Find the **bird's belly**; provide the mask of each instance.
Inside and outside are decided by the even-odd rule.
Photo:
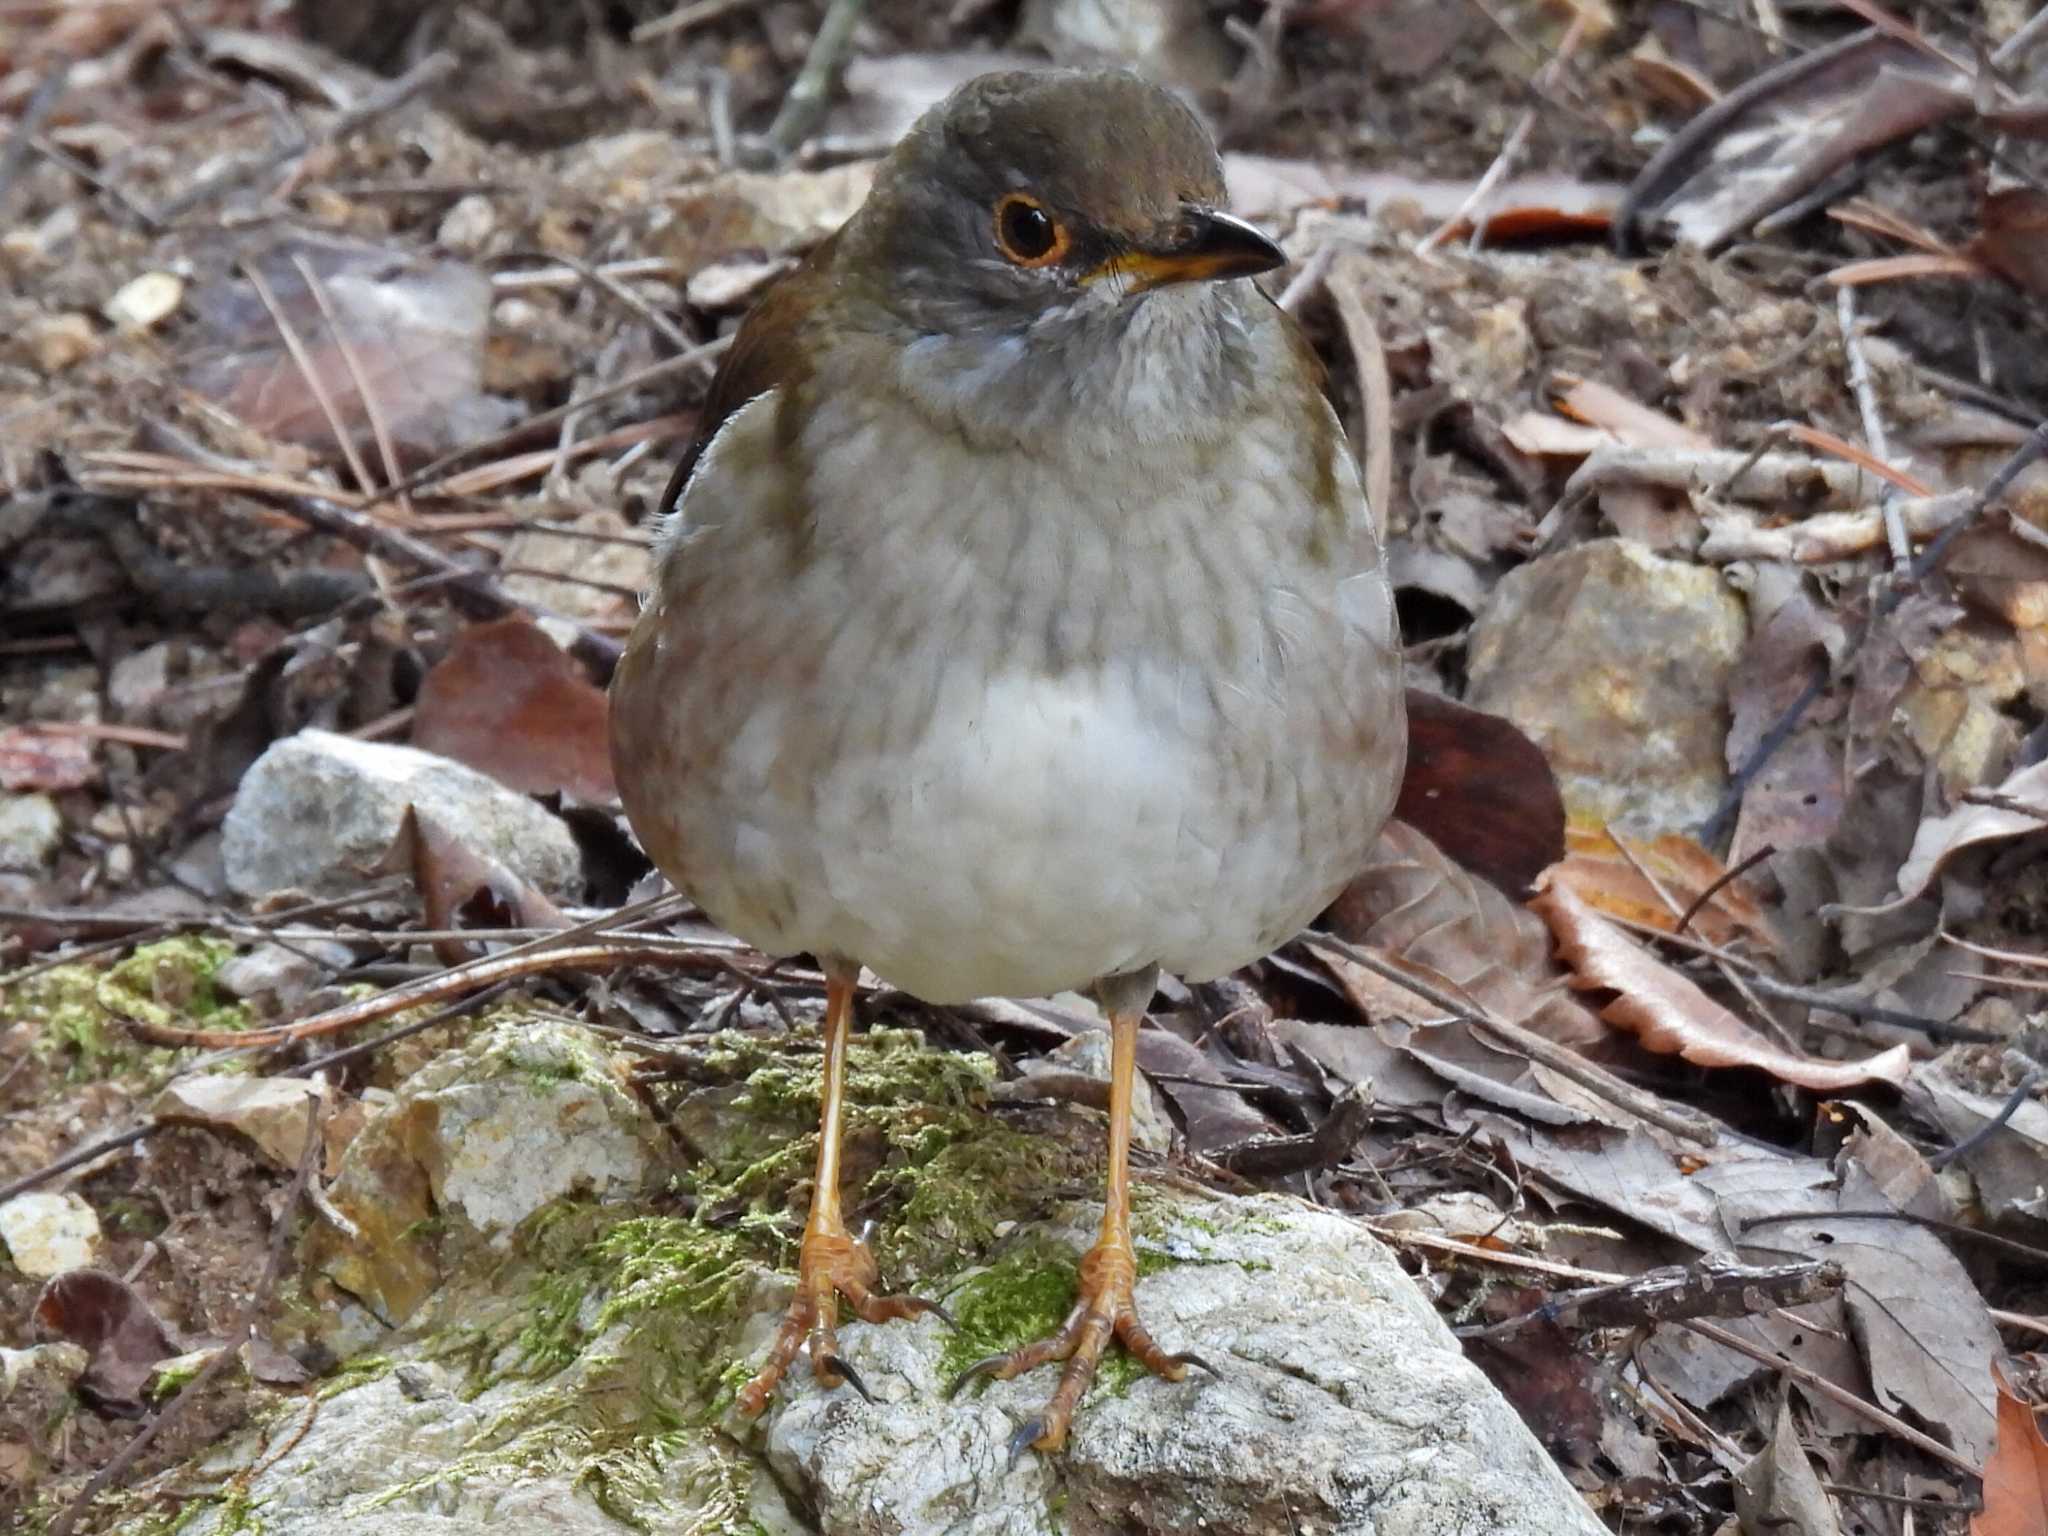
[[[988,995],[1037,996],[1150,964],[1202,981],[1257,958],[1299,929],[1359,865],[1391,790],[1316,759],[1316,747],[1284,708],[1266,706],[1228,716],[1215,708],[1209,682],[1148,665],[1077,669],[1061,675],[954,667],[937,675],[914,732],[876,739],[885,761],[846,728],[828,733],[849,749],[817,758],[806,783],[779,794],[747,766],[819,725],[770,707],[752,717],[734,744],[734,760],[752,791],[712,797],[730,814],[730,858],[708,862],[715,876],[692,884],[711,915],[767,950],[810,949],[858,959],[888,981],[934,1002]],[[1323,785],[1303,793],[1303,775]]]

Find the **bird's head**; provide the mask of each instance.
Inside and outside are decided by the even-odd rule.
[[[1208,387],[1230,349],[1245,288],[1222,281],[1268,271],[1286,260],[1276,243],[1225,210],[1221,165],[1209,134],[1190,110],[1167,91],[1124,72],[1001,72],[972,80],[926,114],[884,162],[869,198],[844,233],[833,265],[844,298],[903,343],[916,388],[945,396],[950,409],[980,403],[1027,417],[1053,397],[1087,409],[1096,393],[1129,395],[1132,354],[1165,364],[1194,388]]]

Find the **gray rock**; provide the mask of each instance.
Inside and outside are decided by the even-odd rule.
[[[945,1398],[961,1352],[1017,1344],[1057,1318],[1100,1206],[1037,1196],[1067,1179],[1070,1131],[1097,1142],[1098,1116],[1045,1110],[1025,1121],[959,1102],[978,1074],[960,1058],[870,1037],[855,1041],[852,1145],[940,1131],[922,1166],[958,1156],[972,1210],[906,1203],[949,1231],[1000,1214],[949,1269],[933,1263],[913,1283],[955,1309],[958,1335],[935,1319],[840,1328],[840,1348],[878,1399],[818,1387],[801,1356],[759,1424],[717,1417],[779,1323],[791,1277],[757,1267],[742,1204],[722,1195],[692,1220],[670,1198],[644,1199],[676,1143],[693,1154],[673,1175],[706,1192],[809,1157],[799,1132],[816,1058],[728,1034],[689,1058],[722,1111],[674,1115],[664,1134],[599,1037],[578,1027],[509,1020],[415,1073],[352,1143],[331,1197],[360,1231],[343,1266],[320,1262],[338,1243],[323,1222],[308,1259],[404,1330],[382,1336],[360,1382],[330,1386],[310,1424],[287,1402],[290,1435],[251,1430],[187,1470],[192,1487],[235,1486],[239,1500],[196,1511],[188,1532],[225,1536],[254,1511],[268,1536],[485,1536],[505,1529],[584,1533],[768,1531],[777,1536],[1135,1536],[1203,1530],[1262,1536],[1595,1536],[1603,1530],[1384,1247],[1348,1219],[1284,1197],[1224,1198],[1148,1180],[1137,1191],[1138,1307],[1165,1348],[1197,1351],[1220,1370],[1168,1384],[1114,1353],[1081,1406],[1065,1453],[1010,1461],[1009,1440],[1054,1389],[1056,1368]],[[995,1161],[1030,1164],[1044,1151],[1045,1168],[1011,1187]],[[752,1215],[783,1228],[778,1194]],[[737,1063],[725,1088],[713,1070],[721,1057]]]
[[[344,944],[317,940],[296,942],[292,947],[266,943],[226,961],[214,975],[214,986],[232,996],[261,1004],[266,1012],[290,1011],[333,973],[353,963],[353,952]]]
[[[879,1399],[872,1409],[844,1390],[822,1394],[805,1378],[783,1393],[766,1422],[768,1459],[785,1487],[800,1488],[828,1536],[945,1532],[950,1536],[1023,1536],[1060,1531],[1229,1532],[1241,1536],[1317,1531],[1333,1536],[1594,1536],[1604,1530],[1515,1414],[1479,1372],[1387,1249],[1348,1220],[1283,1197],[1210,1201],[1176,1195],[1151,1246],[1176,1261],[1140,1280],[1136,1302],[1150,1330],[1170,1349],[1194,1349],[1220,1370],[1176,1384],[1141,1376],[1123,1392],[1099,1383],[1082,1405],[1068,1449],[1056,1460],[1030,1455],[1009,1466],[1010,1435],[1041,1408],[1058,1377],[1053,1367],[947,1401],[941,1323],[842,1329],[841,1348]],[[1076,1225],[1052,1235],[1077,1252],[1092,1237],[1092,1212],[1078,1211]]]
[[[322,731],[308,730],[274,743],[245,774],[223,826],[223,855],[229,887],[241,895],[258,896],[285,889],[336,895],[359,887],[393,842],[409,803],[457,833],[475,850],[494,858],[550,894],[568,895],[581,883],[580,856],[567,827],[539,804],[456,762],[408,747],[364,742]]]
[[[515,1226],[553,1201],[573,1194],[611,1201],[644,1190],[661,1143],[651,1116],[625,1085],[623,1073],[587,1030],[545,1019],[497,1024],[462,1049],[442,1054],[406,1080],[351,1141],[331,1190],[331,1203],[357,1230],[343,1234],[322,1226],[309,1245],[309,1259],[389,1321],[405,1322],[429,1296],[460,1252],[441,1247],[441,1231],[453,1224],[456,1237],[502,1252]]]
[[[38,873],[55,858],[62,841],[63,821],[61,813],[50,796],[40,793],[0,794],[0,872]]]
[[[1509,717],[1545,750],[1573,813],[1619,821],[1631,829],[1653,832],[1688,828],[1711,814],[1727,784],[1728,683],[1747,636],[1743,604],[1715,569],[1660,557],[1629,540],[1606,538],[1534,560],[1503,577],[1471,635],[1467,704]]]

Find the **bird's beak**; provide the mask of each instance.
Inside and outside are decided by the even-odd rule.
[[[1157,248],[1123,250],[1087,275],[1087,282],[1116,277],[1130,294],[1181,282],[1218,280],[1255,275],[1285,264],[1287,257],[1278,245],[1253,225],[1224,212],[1192,206],[1186,210],[1171,240]]]

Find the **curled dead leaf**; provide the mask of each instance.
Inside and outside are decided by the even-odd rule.
[[[1779,1048],[1600,915],[1567,884],[1545,876],[1541,893],[1528,904],[1551,927],[1559,958],[1572,970],[1572,986],[1583,991],[1612,991],[1618,995],[1599,1010],[1603,1020],[1636,1036],[1644,1048],[1706,1067],[1749,1067],[1766,1071],[1788,1083],[1817,1091],[1836,1091],[1872,1080],[1901,1084],[1911,1064],[1904,1044],[1860,1061],[1837,1062],[1802,1056]]]

